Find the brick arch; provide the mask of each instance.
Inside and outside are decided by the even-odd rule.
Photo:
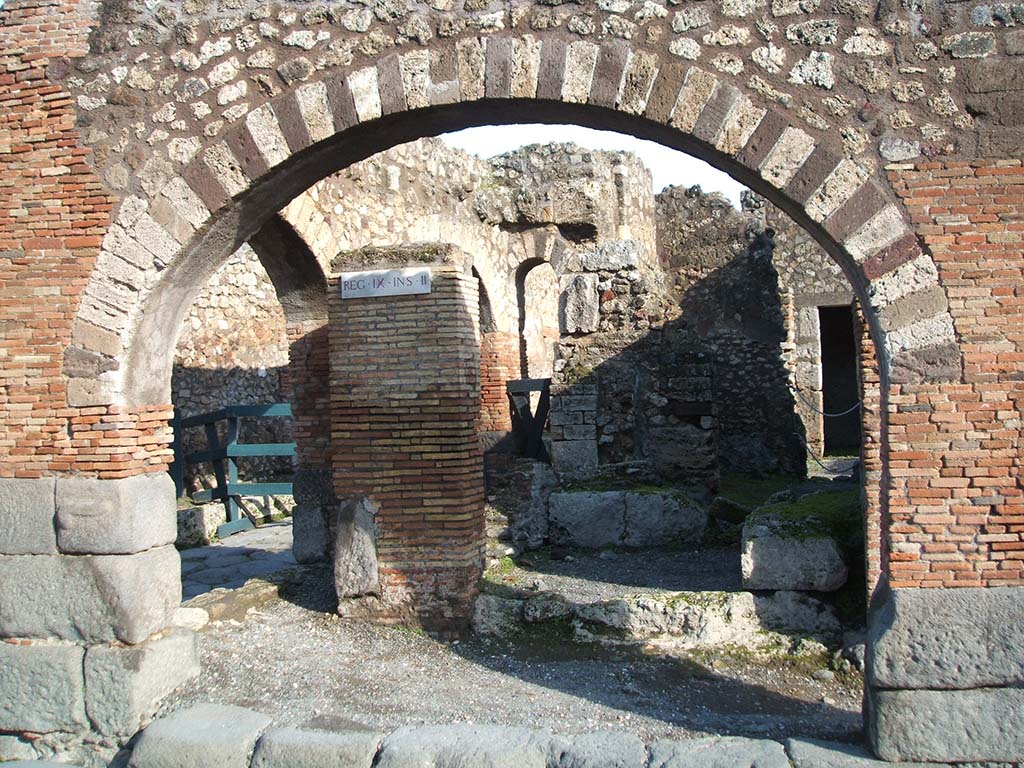
[[[700,156],[770,199],[807,229],[840,264],[868,312],[884,382],[958,380],[961,366],[948,305],[934,265],[909,226],[902,207],[880,183],[828,142],[794,125],[786,113],[763,107],[727,79],[694,66],[658,61],[622,43],[568,45],[555,36],[529,46],[519,37],[470,39],[480,56],[480,67],[456,67],[445,81],[433,81],[431,63],[456,51],[395,53],[345,76],[304,84],[251,111],[219,140],[203,148],[155,200],[123,204],[103,250],[118,247],[117,237],[144,237],[140,230],[156,231],[156,237],[177,239],[181,247],[142,306],[132,307],[122,335],[126,366],[100,396],[114,402],[142,404],[166,399],[166,343],[158,328],[174,328],[197,280],[253,234],[271,214],[325,175],[395,144],[456,128],[518,121],[567,122],[628,133]],[[83,304],[104,280],[102,255]],[[74,333],[71,345],[88,348],[87,334]]]

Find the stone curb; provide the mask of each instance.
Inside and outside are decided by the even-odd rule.
[[[488,725],[404,726],[385,736],[371,730],[331,731],[292,727],[274,728],[268,716],[238,707],[201,704],[157,720],[139,735],[130,763],[131,768],[158,768],[232,766],[239,768],[325,768],[342,763],[353,768],[457,768],[468,765],[490,768],[705,768],[752,766],[763,768],[931,768],[932,764],[887,763],[874,759],[860,746],[804,739],[788,739],[784,744],[774,740],[719,736],[644,744],[636,735],[618,730],[567,737],[558,737],[545,730]]]

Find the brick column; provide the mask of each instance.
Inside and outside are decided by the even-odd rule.
[[[520,378],[519,349],[519,337],[513,333],[492,332],[481,334],[481,399],[480,428],[482,432],[511,431],[511,415],[506,390],[506,385],[508,381]]]
[[[479,324],[477,286],[468,257],[450,246],[408,247],[364,250],[338,255],[329,285],[332,452],[334,490],[339,499],[353,500],[340,505],[335,560],[336,579],[342,615],[368,615],[382,622],[414,623],[446,635],[466,627],[482,570],[484,531],[482,465],[478,435],[480,400]],[[343,271],[375,270],[427,265],[432,272],[430,294],[341,299],[338,276]]]
[[[325,320],[312,320],[307,322],[290,324],[287,330],[289,345],[289,364],[281,376],[282,396],[292,404],[294,420],[293,427],[297,464],[293,487],[296,505],[293,511],[293,552],[298,562],[307,563],[328,559],[331,549],[328,513],[334,502],[331,474],[330,449],[330,374],[328,328]]]

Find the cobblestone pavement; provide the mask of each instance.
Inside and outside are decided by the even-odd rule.
[[[292,527],[290,521],[264,525],[256,529],[236,534],[209,546],[188,549],[181,551],[183,600],[188,600],[217,588],[233,589],[241,586],[249,579],[266,575],[297,565],[292,553]]]

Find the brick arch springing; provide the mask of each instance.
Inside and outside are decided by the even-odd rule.
[[[696,67],[664,66],[636,70],[637,53],[620,44],[592,45],[594,64],[587,92],[564,76],[578,55],[554,37],[531,49],[539,59],[533,99],[511,98],[523,88],[513,82],[514,37],[492,37],[479,42],[484,65],[472,73],[456,71],[450,84],[433,83],[422,52],[388,56],[376,64],[327,81],[308,83],[251,112],[220,140],[204,148],[160,196],[166,217],[196,227],[142,306],[130,308],[135,321],[123,335],[126,366],[105,393],[111,401],[137,404],[166,400],[167,346],[158,328],[174,328],[198,281],[298,193],[331,172],[401,142],[462,127],[518,121],[567,122],[630,133],[700,156],[765,196],[805,227],[841,265],[869,313],[884,382],[959,379],[960,363],[952,323],[934,265],[907,224],[900,204],[874,179],[830,145],[790,123],[785,114],[760,107],[735,86]],[[119,223],[130,233],[138,218],[138,210],[122,210]],[[646,88],[624,87],[646,77]]]

